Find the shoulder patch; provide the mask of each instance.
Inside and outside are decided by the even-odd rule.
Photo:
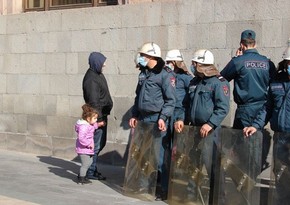
[[[165,69],[168,73],[173,72],[169,67],[165,66],[164,67],[164,71]]]
[[[223,87],[223,91],[225,96],[229,96],[229,90],[228,86],[224,85]]]
[[[176,85],[176,81],[175,77],[171,77],[170,79],[170,83],[174,88]]]

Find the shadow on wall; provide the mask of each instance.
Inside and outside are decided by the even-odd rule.
[[[129,134],[128,139],[127,145],[123,156],[121,156],[119,152],[115,150],[102,154],[102,151],[100,154],[98,158],[99,162],[102,163],[115,165],[120,166],[126,166],[130,146],[131,138],[131,134]],[[124,130],[128,130],[132,129],[129,127],[129,120],[131,117],[131,112],[132,106],[123,116],[120,125],[123,129]]]

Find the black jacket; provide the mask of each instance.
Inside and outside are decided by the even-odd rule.
[[[94,52],[90,54],[89,61],[90,67],[87,71],[83,79],[83,86],[82,84],[83,91],[83,95],[85,102],[89,104],[96,109],[99,113],[99,117],[98,119],[100,120],[110,114],[110,112],[113,106],[113,102],[108,88],[107,82],[104,75],[103,76],[102,69],[103,65],[106,59],[106,57],[102,55],[103,54],[96,52]]]

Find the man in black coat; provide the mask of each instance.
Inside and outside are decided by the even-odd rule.
[[[87,178],[92,179],[99,180],[103,180],[107,179],[97,170],[97,158],[100,152],[106,144],[107,138],[107,117],[110,113],[113,106],[113,102],[110,94],[106,79],[102,72],[105,65],[106,57],[102,54],[98,52],[92,52],[89,57],[89,63],[90,67],[87,71],[83,79],[83,86],[82,84],[83,91],[83,95],[85,102],[89,104],[99,112],[98,121],[99,122],[105,121],[105,126],[101,127],[95,131],[94,138],[94,151],[95,155],[93,157],[93,162],[89,169],[87,173]]]

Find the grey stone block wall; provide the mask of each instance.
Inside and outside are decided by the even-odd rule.
[[[115,164],[122,164],[126,159],[130,130],[128,126],[128,121],[130,117],[130,110],[134,100],[138,71],[135,67],[134,60],[135,54],[142,44],[148,41],[153,41],[161,46],[163,58],[169,49],[179,48],[184,55],[188,66],[194,51],[200,48],[210,49],[214,53],[217,67],[221,70],[234,54],[239,45],[240,33],[245,29],[252,29],[256,31],[259,51],[273,60],[277,64],[280,60],[290,34],[290,1],[273,1],[259,0],[250,2],[246,0],[234,1],[215,0],[211,1],[183,0],[174,1],[153,1],[136,4],[40,12],[25,13],[12,15],[0,16],[0,148],[68,158],[72,160],[76,155],[74,151],[75,139],[74,124],[81,114],[81,107],[83,103],[81,83],[84,74],[88,67],[87,59],[90,52],[99,51],[108,57],[104,72],[114,101],[114,107],[109,118],[108,140],[107,145],[102,153],[101,159],[107,162]],[[232,101],[231,112],[222,124],[231,126],[235,106]]]

